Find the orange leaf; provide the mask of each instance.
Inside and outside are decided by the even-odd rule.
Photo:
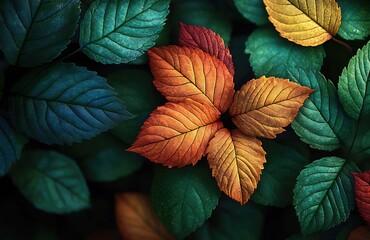
[[[168,102],[163,106],[157,108],[145,122],[134,143],[128,150],[138,153],[154,162],[164,164],[162,165],[173,167],[171,166],[181,167],[190,163],[194,165],[203,155],[210,140],[218,129],[222,128],[222,124],[219,120],[220,114],[218,110],[214,107],[206,105],[187,99],[186,101],[177,103]]]
[[[222,113],[227,110],[231,103],[234,92],[234,85],[233,78],[224,63],[217,58],[208,54],[197,48],[172,46],[166,46],[162,47],[155,47],[148,51],[149,62],[154,78],[154,84],[161,93],[170,101],[177,102],[182,101],[187,98],[206,104],[214,106]]]
[[[341,23],[341,12],[335,0],[264,0],[264,4],[266,5],[266,9],[269,15],[269,19],[274,25],[276,29],[280,34],[283,37],[298,44],[305,46],[317,46],[332,38],[337,33]]]
[[[351,232],[348,238],[348,240],[369,240],[370,238],[370,228],[367,226],[362,226],[357,228]]]
[[[152,208],[150,198],[144,194],[136,193],[124,193],[115,195],[116,217],[117,226],[121,235],[123,239],[128,240],[146,239],[155,240],[170,240],[175,239],[165,228],[160,221]]]
[[[265,155],[266,154],[261,145],[261,142],[254,137],[247,136],[238,130],[229,131],[228,129],[223,128],[216,133],[214,138],[210,142],[209,146],[207,149],[207,158],[212,171],[212,175],[216,178],[219,188],[229,196],[242,204],[246,203],[254,191],[260,179],[260,175],[263,168],[263,164],[266,162]]]
[[[299,110],[305,100],[313,90],[311,89],[289,81],[285,79],[271,77],[267,78],[263,76],[257,80],[253,79],[248,82],[236,93],[232,104],[229,111],[233,122],[245,135],[269,138],[275,138],[277,134],[284,131],[283,127],[285,127],[293,121]]]
[[[180,28],[179,41],[180,45],[198,48],[211,55],[216,57],[226,64],[226,66],[231,74],[234,75],[234,68],[232,58],[229,49],[225,45],[223,39],[217,34],[211,30],[207,28],[201,26],[197,26],[187,25],[180,22]]]

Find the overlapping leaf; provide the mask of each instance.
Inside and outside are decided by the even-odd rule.
[[[268,18],[263,1],[259,0],[234,0],[234,3],[239,12],[247,19],[252,22],[258,25],[263,25],[267,23],[268,23]]]
[[[170,101],[178,102],[189,98],[202,103],[215,106],[223,114],[230,105],[234,92],[234,85],[232,76],[224,63],[217,58],[206,53],[201,50],[196,48],[172,46],[166,46],[164,47],[157,47],[153,48],[148,51],[149,61],[152,73],[154,76],[154,83],[158,90]]]
[[[288,81],[288,80],[271,77],[267,78],[263,76],[257,80],[255,79],[249,81],[236,93],[232,104],[229,109],[232,120],[237,127],[245,134],[249,136],[256,136],[268,138],[275,138],[277,134],[284,131],[283,127],[285,127],[293,121],[299,110],[305,100],[313,90]]]
[[[213,107],[196,102],[190,99],[185,101],[177,103],[168,102],[163,106],[157,108],[145,122],[136,140],[128,150],[139,153],[154,162],[161,163],[166,166],[175,166],[179,167],[190,164],[195,164],[204,154],[209,141],[217,131],[223,126],[219,119],[220,115],[217,109]]]
[[[327,157],[315,161],[307,166],[300,174],[297,179],[297,183],[294,190],[294,205],[303,233],[309,233],[326,230],[342,222],[347,219],[354,207],[354,202],[353,179],[350,172],[357,172],[358,168],[354,163],[337,157]]]
[[[226,66],[231,74],[234,75],[234,68],[231,55],[229,49],[225,45],[223,39],[217,34],[211,30],[204,27],[198,26],[187,25],[183,23],[180,23],[180,27],[179,44],[183,46],[193,47],[198,48],[213,56],[214,56],[221,60]]]
[[[207,149],[207,156],[208,162],[212,170],[212,174],[217,180],[219,188],[232,198],[242,204],[247,202],[257,186],[265,161],[265,153],[262,147],[262,143],[254,137],[247,136],[238,130],[229,131],[228,129],[224,128],[216,133],[214,138],[211,140]]]
[[[29,201],[33,203],[35,207],[51,213],[67,213],[83,209],[88,207],[90,203],[89,196],[89,191],[82,174],[75,162],[70,158],[54,151],[33,151],[25,153],[22,158],[12,169],[10,174],[14,183],[18,187],[20,191]]]
[[[341,12],[335,0],[318,0],[314,1],[308,0],[264,0],[264,4],[266,5],[266,9],[269,15],[269,19],[273,24],[282,37],[284,37],[291,41],[304,46],[317,46],[332,38],[337,33],[341,23]]]
[[[173,240],[174,238],[165,228],[158,218],[152,207],[151,202],[149,196],[143,194],[137,193],[130,193],[126,192],[126,193],[117,194],[115,197],[116,215],[117,226],[123,239],[131,240],[138,239],[165,240]]]
[[[370,230],[369,226],[362,226],[353,230],[350,234],[348,238],[348,240],[366,240],[370,239]]]
[[[121,101],[117,98],[116,94],[103,78],[83,67],[77,67],[73,64],[60,63],[40,71],[34,71],[27,75],[12,87],[9,99],[9,110],[11,119],[14,125],[23,133],[29,137],[48,144],[69,144],[93,137],[102,132],[111,128],[118,122],[127,119],[132,116],[125,109]]]
[[[168,12],[169,0],[97,0],[92,3],[87,11],[81,24],[80,45],[83,52],[96,61],[112,64],[126,63],[135,59],[142,54],[148,49],[154,45],[159,33],[162,29]]]
[[[302,85],[315,90],[305,102],[301,108],[298,115],[292,123],[292,127],[301,139],[312,147],[317,149],[329,151],[337,149],[343,145],[348,139],[350,128],[350,120],[344,112],[338,98],[336,88],[330,80],[326,80],[324,76],[318,72],[310,70],[289,68],[288,71],[289,75],[289,79]]]
[[[9,63],[27,67],[39,65],[52,60],[60,54],[63,49],[68,45],[77,27],[77,23],[79,19],[80,9],[80,1],[76,0],[55,0],[51,1],[41,0],[19,0],[15,1],[9,0],[4,0],[0,2],[0,49],[4,52],[5,56]]]
[[[358,211],[362,217],[367,223],[369,226],[370,224],[370,171],[369,171],[362,173],[358,173],[354,172],[352,173],[354,178],[354,188],[355,194],[356,204]]]

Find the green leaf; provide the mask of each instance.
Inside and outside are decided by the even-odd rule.
[[[234,0],[234,3],[239,12],[247,19],[252,22],[258,25],[263,25],[268,23],[268,17],[267,13],[265,9],[265,6],[261,0]]]
[[[365,115],[368,116],[370,115],[370,87],[368,86],[370,83],[370,40],[362,49],[358,50],[355,56],[351,58],[347,67],[343,69],[342,73],[339,79],[338,88],[339,99],[344,107],[345,111],[353,118],[357,120]]]
[[[338,4],[341,9],[342,18],[340,27],[338,31],[338,35],[345,39],[350,40],[360,40],[365,38],[370,35],[370,2],[367,0],[358,0],[354,1],[342,0],[337,0]]]
[[[106,148],[100,151],[94,156],[89,157],[83,159],[79,161],[81,168],[85,175],[87,179],[94,181],[100,182],[113,181],[118,179],[129,175],[138,170],[142,165],[144,159],[140,155],[129,152],[124,151],[123,147],[117,146],[107,146]]]
[[[263,147],[267,154],[266,157],[266,163],[259,182],[255,191],[252,196],[253,201],[259,204],[271,206],[282,207],[286,206],[292,203],[293,196],[292,192],[296,181],[296,178],[301,170],[309,163],[308,158],[302,152],[295,148],[286,146],[270,141],[263,142]]]
[[[89,207],[89,191],[81,172],[75,162],[68,157],[54,151],[36,151],[27,152],[11,171],[11,176],[14,183],[25,197],[37,208],[52,213],[67,213],[83,209]]]
[[[198,228],[203,225],[206,219],[210,217],[213,209],[216,207],[220,194],[220,192],[215,181],[212,177],[210,170],[204,167],[197,166],[187,167],[170,169],[162,167],[157,168],[154,177],[151,190],[153,207],[164,225],[179,239],[183,239]]]
[[[66,47],[69,43],[76,29],[80,14],[80,0],[55,0],[51,1],[41,0],[2,0],[0,4],[0,49],[3,51],[8,62],[14,65],[26,66],[27,67],[41,65],[42,63],[49,62],[59,55]]]
[[[286,78],[287,76],[286,66],[291,67],[302,67],[314,70],[319,70],[323,64],[323,59],[325,56],[325,52],[323,46],[313,47],[305,47],[298,45],[283,38],[281,38],[275,30],[270,28],[259,28],[250,35],[246,43],[245,53],[250,55],[250,63],[257,78],[258,77],[265,75],[266,76],[273,76]]]
[[[142,125],[152,111],[164,103],[163,99],[154,86],[152,80],[153,77],[146,71],[134,69],[126,69],[115,72],[107,77],[110,84],[115,90],[117,92],[118,96],[125,104],[128,111],[134,114],[134,118],[121,122],[114,128],[112,129],[112,133],[119,137],[123,141],[128,144],[132,144],[141,128]]]
[[[104,78],[98,76],[95,72],[89,71],[83,67],[78,67],[71,63],[60,63],[40,71],[34,71],[27,75],[20,81],[13,85],[9,101],[9,109],[11,120],[24,134],[41,142],[48,144],[69,144],[94,137],[100,133],[111,128],[118,122],[129,118],[130,114],[126,110],[121,101],[117,98],[116,94],[106,82]]]
[[[192,234],[190,239],[199,240],[226,240],[241,239],[256,240],[261,239],[262,232],[265,214],[262,209],[251,201],[242,206],[229,198],[222,201],[221,198],[219,204],[212,214],[212,216],[202,227]]]
[[[232,25],[229,18],[225,13],[225,9],[219,8],[215,2],[206,0],[202,1],[196,0],[188,0],[184,1],[181,1],[175,4],[172,13],[173,18],[171,19],[174,26],[179,26],[179,22],[182,22],[186,24],[191,25],[202,26],[210,29],[220,35],[226,44],[228,43],[231,37]]]
[[[154,46],[156,40],[165,23],[166,17],[168,13],[169,0],[95,0],[90,6],[85,15],[80,27],[80,45],[83,52],[93,60],[106,64],[113,64],[126,63],[131,61],[142,55],[145,51]]]
[[[7,118],[2,114],[0,114],[0,176],[5,175],[10,169],[13,163],[21,157],[21,153],[24,145],[27,141],[26,139],[14,130],[8,122]]]
[[[302,141],[308,144],[313,148],[321,150],[331,151],[337,149],[346,144],[353,123],[344,112],[338,98],[336,89],[334,85],[330,80],[326,80],[324,76],[318,72],[306,69],[298,68],[288,68],[288,79],[315,90],[304,103],[291,125],[295,132],[300,137]]]
[[[346,220],[354,208],[354,201],[353,178],[351,173],[360,171],[354,163],[337,157],[326,157],[315,161],[302,170],[297,179],[297,183],[294,190],[294,200],[293,204],[295,208],[303,233],[310,233],[327,230]]]

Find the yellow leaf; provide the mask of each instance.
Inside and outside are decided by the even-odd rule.
[[[282,37],[286,38],[291,41],[304,46],[316,46],[321,44],[335,36],[341,24],[341,12],[339,7],[335,0],[263,0],[269,15],[269,19],[273,24]]]
[[[284,131],[283,127],[285,127],[293,121],[299,110],[305,100],[313,90],[295,83],[289,81],[285,79],[271,77],[267,78],[263,76],[257,80],[253,79],[247,82],[235,95],[231,106],[229,110],[234,124],[245,134],[249,136],[253,136],[269,138],[275,138],[277,134]]]
[[[246,203],[257,186],[264,163],[266,162],[265,157],[265,153],[261,146],[261,142],[254,137],[248,137],[238,130],[229,131],[228,129],[223,128],[216,133],[214,138],[210,142],[207,152],[208,154],[207,159],[212,170],[212,175],[216,178],[219,188],[229,196],[242,204]]]
[[[143,194],[137,193],[123,193],[115,195],[116,216],[116,220],[118,229],[123,239],[128,240],[137,240],[141,239],[156,240],[174,240],[175,238],[167,231],[158,218],[153,209],[151,205],[151,201],[149,197]]]
[[[171,166],[181,167],[190,164],[195,164],[204,154],[209,141],[220,128],[222,128],[222,123],[219,119],[220,115],[219,111],[214,107],[196,102],[190,99],[188,99],[183,102],[175,103],[169,102],[153,111],[149,118],[145,122],[137,137],[137,139],[128,150],[134,152],[138,153],[154,162],[163,164],[165,166]]]

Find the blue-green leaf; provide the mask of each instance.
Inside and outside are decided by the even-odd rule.
[[[45,0],[2,0],[0,3],[0,48],[4,53],[7,60],[14,65],[27,66],[35,66],[52,60],[59,55],[64,48],[68,45],[76,29],[80,14],[80,0],[55,0],[51,1]]]
[[[17,163],[11,171],[11,176],[14,183],[25,197],[37,208],[48,212],[57,213],[67,213],[83,209],[89,207],[89,191],[81,172],[75,162],[68,157],[54,151],[38,151],[27,152]]]
[[[303,233],[310,233],[327,230],[346,220],[349,216],[355,205],[354,200],[354,193],[353,178],[350,172],[359,171],[356,165],[352,162],[336,157],[327,157],[315,161],[302,170],[297,179],[297,183],[294,190],[294,200],[293,204],[295,208]]]
[[[239,12],[247,19],[252,22],[258,25],[263,25],[268,23],[268,17],[267,13],[265,9],[265,6],[262,0],[234,0],[234,3]]]
[[[7,118],[2,115],[1,113],[0,118],[0,176],[1,176],[7,173],[14,162],[20,158],[23,147],[27,140],[13,129],[11,125],[8,122]]]
[[[314,70],[319,70],[323,64],[323,59],[325,56],[325,52],[323,46],[313,47],[304,47],[291,42],[279,36],[275,30],[270,28],[259,28],[250,35],[246,43],[245,53],[250,54],[250,62],[256,77],[267,76],[271,76],[287,78],[286,66],[291,67],[302,67]]]
[[[179,239],[183,239],[198,228],[210,217],[213,210],[217,205],[220,194],[220,192],[215,181],[212,177],[210,170],[203,167],[197,166],[195,167],[187,167],[172,169],[160,167],[156,170],[153,181],[151,190],[153,206],[163,224]]]
[[[80,28],[80,46],[85,54],[96,61],[106,64],[111,64],[126,63],[131,61],[142,55],[145,51],[154,46],[156,40],[165,23],[166,17],[169,12],[169,0],[95,0],[86,12]]]
[[[259,182],[255,191],[252,196],[252,200],[257,203],[264,205],[272,206],[283,207],[292,203],[293,196],[292,192],[296,181],[296,178],[301,170],[309,163],[308,159],[304,152],[295,148],[283,145],[270,141],[263,142],[263,147],[266,152],[266,163]]]
[[[11,119],[14,125],[23,133],[27,136],[47,144],[70,144],[85,139],[91,138],[102,132],[111,128],[118,122],[127,119],[131,116],[126,110],[114,91],[106,82],[104,78],[98,76],[95,72],[89,71],[83,67],[78,67],[70,63],[66,64],[60,63],[56,65],[40,71],[34,71],[27,75],[12,87],[9,102],[9,110]]]
[[[341,9],[342,18],[340,27],[338,31],[338,35],[348,40],[360,40],[365,38],[370,35],[370,2],[367,0],[357,0],[353,1],[343,0],[337,0],[338,4]]]
[[[351,129],[352,123],[348,116],[344,112],[338,98],[336,89],[334,85],[330,80],[326,80],[324,76],[318,72],[306,69],[298,68],[288,68],[288,77],[290,80],[315,90],[304,103],[291,125],[295,132],[300,137],[302,141],[308,144],[313,148],[322,150],[331,151],[337,149],[343,145],[348,141],[348,136]]]

